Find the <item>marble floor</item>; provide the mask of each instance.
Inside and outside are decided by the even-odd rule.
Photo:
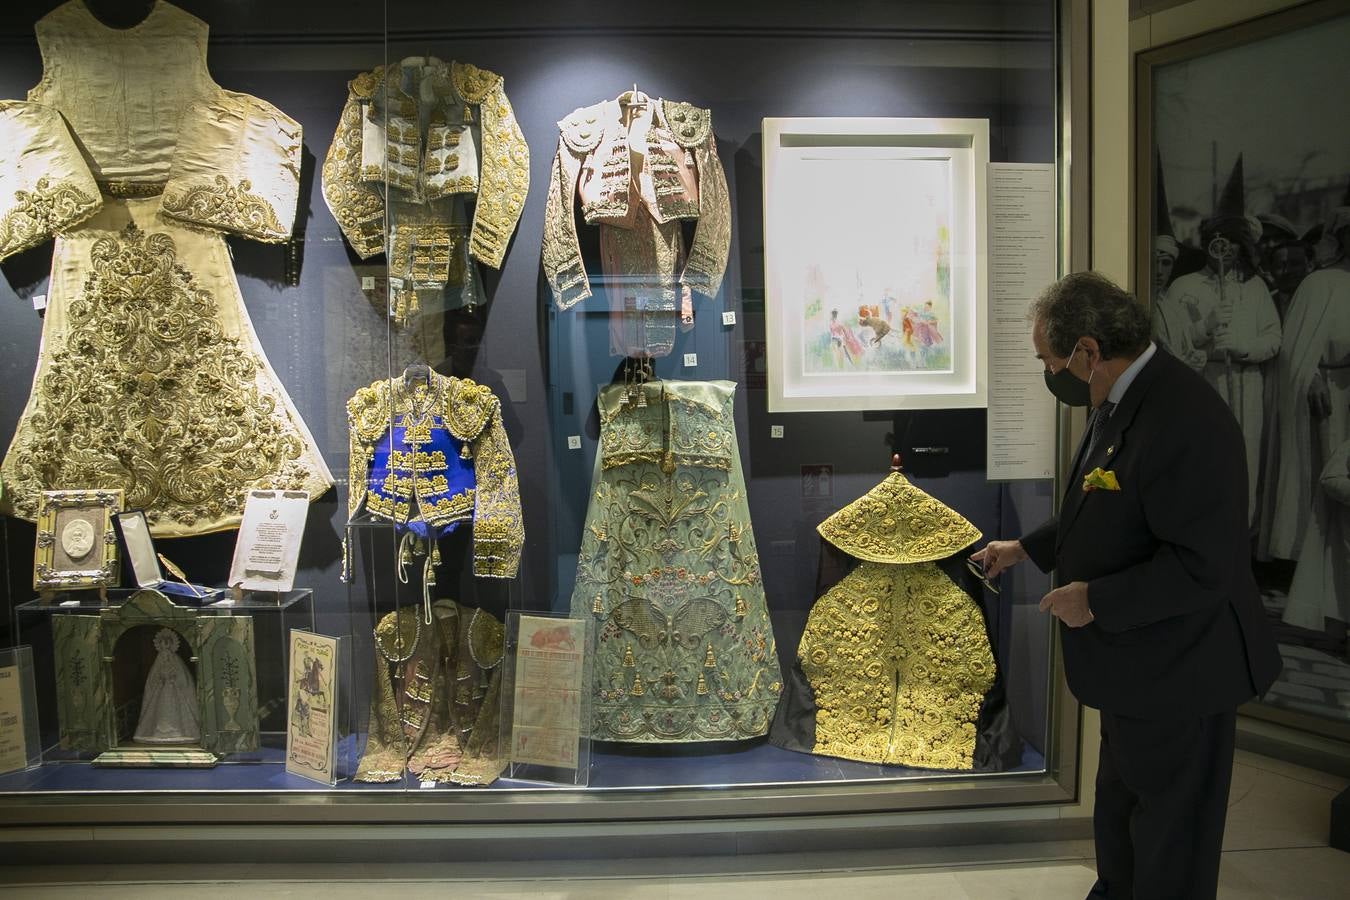
[[[1084,897],[1094,880],[1091,842],[1071,842],[902,850],[886,856],[835,854],[671,860],[623,860],[597,878],[595,863],[513,863],[511,878],[492,878],[468,865],[354,865],[313,867],[250,866],[246,874],[214,875],[195,866],[52,868],[0,867],[0,897],[64,898],[236,900],[243,890],[256,896],[345,900],[387,895],[407,900],[436,897],[553,900],[713,900],[725,897],[737,900],[819,900],[842,897],[852,900],[938,900],[1048,900]],[[1329,801],[1349,784],[1349,780],[1241,751],[1235,765],[1221,879],[1221,898],[1330,898],[1350,895],[1350,854],[1327,847]]]

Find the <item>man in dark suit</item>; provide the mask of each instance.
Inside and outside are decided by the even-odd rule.
[[[1058,587],[1043,598],[1039,608],[1058,618],[1067,685],[1083,704],[1100,709],[1102,733],[1094,815],[1098,878],[1089,898],[1214,898],[1234,752],[1236,707],[1270,687],[1282,665],[1250,567],[1247,471],[1242,432],[1223,400],[1198,374],[1151,342],[1149,316],[1130,295],[1096,273],[1075,273],[1049,287],[1034,306],[1033,345],[1045,366],[1047,385],[1062,402],[1093,408],[1056,518],[1016,541],[993,541],[975,555],[990,577],[1025,559],[1057,575]]]

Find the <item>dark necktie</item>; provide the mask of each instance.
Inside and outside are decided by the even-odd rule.
[[[1114,409],[1116,404],[1109,401],[1104,401],[1095,409],[1092,421],[1088,446],[1083,458],[1082,466],[1085,470],[1088,462],[1092,458],[1101,438],[1105,432],[1107,423]]]

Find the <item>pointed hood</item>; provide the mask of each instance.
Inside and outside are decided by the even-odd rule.
[[[1213,215],[1201,223],[1201,233],[1221,233],[1248,244],[1249,253],[1254,253],[1254,246],[1261,236],[1261,223],[1253,216],[1248,216],[1245,211],[1244,166],[1241,152],[1219,197]]]
[[[1174,259],[1179,255],[1180,250],[1172,225],[1160,153],[1155,153],[1155,210],[1154,253],[1169,256]]]
[[[946,505],[912,484],[900,472],[892,472],[872,490],[827,518],[816,528],[823,539],[853,556],[866,561],[896,564],[908,564],[941,560],[966,548],[980,539],[982,533],[966,519]]]
[[[1175,235],[1170,214],[1170,206],[1168,202],[1163,169],[1160,153],[1155,155],[1155,237],[1169,237],[1174,239]]]

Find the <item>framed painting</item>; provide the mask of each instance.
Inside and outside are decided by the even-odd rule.
[[[1270,692],[1243,712],[1350,740],[1350,175],[1350,118],[1340,114],[1335,99],[1350,78],[1350,0],[1319,0],[1170,43],[1136,55],[1136,285],[1150,299],[1156,341],[1201,374],[1225,400],[1242,430],[1249,469],[1248,504],[1254,571],[1285,668]]]
[[[988,121],[980,119],[848,118],[767,118],[763,122],[768,406],[770,412],[984,407],[986,403],[986,233],[985,187],[988,158]]]

